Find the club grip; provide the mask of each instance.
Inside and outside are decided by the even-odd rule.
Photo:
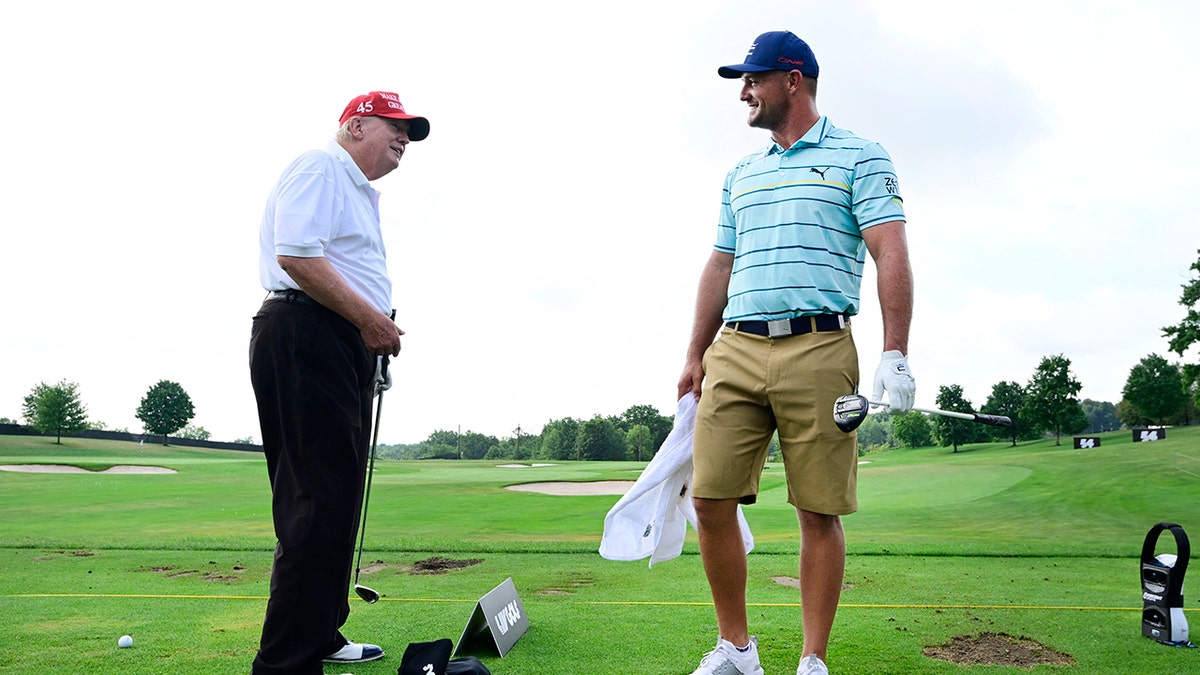
[[[999,427],[1010,427],[1012,423],[1011,419],[1006,416],[977,413],[974,416],[975,421],[987,425]]]

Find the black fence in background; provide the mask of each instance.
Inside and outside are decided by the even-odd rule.
[[[66,438],[81,438],[126,441],[162,445],[164,440],[163,435],[139,434],[101,430],[83,430],[62,435]],[[262,446],[257,444],[230,442],[223,442],[173,437],[167,436],[167,444],[173,446],[194,447],[214,449],[262,452]],[[0,424],[0,435],[24,435],[53,437],[55,434],[44,434],[33,428],[15,424]]]

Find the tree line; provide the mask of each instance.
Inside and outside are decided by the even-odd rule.
[[[424,441],[414,444],[379,445],[377,456],[402,459],[486,459],[559,461],[570,460],[624,460],[647,461],[657,452],[673,427],[673,417],[664,416],[652,405],[634,405],[619,415],[605,416],[596,415],[587,421],[570,417],[549,420],[537,434],[526,433],[518,426],[511,437],[500,438],[471,431],[463,433],[447,430],[436,430]]]
[[[884,413],[870,415],[858,429],[860,455],[869,450],[896,447],[952,446],[956,453],[960,445],[982,442],[1032,440],[1053,434],[1056,445],[1061,444],[1061,436],[1141,427],[1192,424],[1200,406],[1200,364],[1171,363],[1159,354],[1149,354],[1131,368],[1118,403],[1076,399],[1082,385],[1070,370],[1070,360],[1062,354],[1044,357],[1026,385],[1008,381],[994,385],[982,411],[1009,416],[1014,423],[1008,428],[987,427],[963,420],[939,416],[932,421],[919,413],[892,416]],[[1190,266],[1191,278],[1183,284],[1179,304],[1187,309],[1185,318],[1178,324],[1161,329],[1171,352],[1182,358],[1190,348],[1200,342],[1200,257]],[[940,386],[936,407],[954,412],[975,412],[959,385]]]
[[[859,454],[878,449],[938,445],[954,449],[970,443],[1008,441],[1012,444],[1052,435],[1060,445],[1062,436],[1136,427],[1192,424],[1200,402],[1200,364],[1171,363],[1158,353],[1145,356],[1130,371],[1118,404],[1076,398],[1082,387],[1064,354],[1044,357],[1026,384],[1006,380],[995,384],[980,411],[1011,417],[1012,427],[996,428],[944,416],[927,417],[919,412],[897,415],[881,412],[871,414],[858,429]],[[531,460],[648,460],[655,454],[673,427],[673,420],[650,405],[634,405],[620,415],[550,420],[538,434],[527,433],[518,426],[507,439],[468,431],[437,430],[419,444],[379,445],[378,456],[406,459],[441,458]],[[37,384],[23,402],[25,423],[61,442],[62,435],[89,428],[104,428],[102,424],[89,423],[77,384],[64,380],[55,385]],[[188,424],[195,414],[191,399],[178,383],[162,380],[151,387],[135,412],[149,434],[166,436],[181,431],[184,437],[208,440],[208,431]],[[1200,340],[1200,260],[1198,256],[1178,303],[1188,310],[1181,323],[1162,328],[1171,352],[1181,357]],[[959,384],[940,385],[935,404],[939,409],[958,412],[977,412]],[[772,441],[770,453],[777,452],[778,442]]]
[[[23,400],[22,413],[26,424],[46,435],[55,435],[57,444],[61,444],[61,436],[88,429],[104,429],[104,424],[89,421],[86,408],[81,399],[78,384],[64,379],[56,384],[38,383]],[[194,415],[194,406],[188,393],[176,382],[161,380],[150,388],[142,399],[135,413],[137,418],[143,422],[146,434],[163,436],[163,444],[167,445],[167,436],[183,430],[189,434],[184,437],[208,440],[209,433],[201,427],[187,427]],[[0,419],[0,423],[10,422],[6,419]]]
[[[1012,444],[1053,435],[1058,446],[1062,436],[1130,428],[1190,424],[1195,420],[1199,401],[1196,380],[1187,381],[1184,367],[1155,354],[1148,355],[1132,368],[1122,392],[1124,398],[1117,404],[1076,398],[1082,386],[1070,369],[1070,360],[1061,354],[1043,358],[1030,380],[1024,385],[1014,381],[1003,381],[994,385],[982,408],[976,409],[958,384],[940,386],[935,407],[952,412],[984,412],[1011,417],[1012,426],[1001,428],[943,416],[928,417],[916,412],[899,415],[884,412],[870,415],[858,429],[860,454],[889,448],[938,446],[951,447],[956,453],[960,446],[973,443],[1007,441]]]

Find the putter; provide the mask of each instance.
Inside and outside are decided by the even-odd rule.
[[[354,591],[360,598],[369,604],[375,604],[380,598],[380,594],[376,591],[359,583],[359,578],[361,571],[361,561],[371,486],[373,475],[379,425],[382,406],[383,393],[388,387],[386,380],[386,373],[388,361],[384,356],[377,356],[377,365],[374,381],[375,395],[377,399],[365,493],[360,526],[360,540],[358,546],[357,559],[355,568]]]
[[[841,431],[848,433],[858,428],[866,418],[870,407],[883,407],[888,404],[880,402],[870,401],[864,396],[857,394],[851,394],[839,397],[835,402],[834,411],[835,423]],[[997,427],[1010,427],[1012,423],[1011,419],[1006,416],[977,413],[965,413],[935,409],[913,407],[912,411],[966,420]]]

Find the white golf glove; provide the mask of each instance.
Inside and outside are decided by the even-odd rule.
[[[884,391],[888,394],[888,407],[890,412],[908,412],[913,407],[915,396],[915,381],[911,374],[905,355],[897,350],[883,352],[880,364],[875,372],[873,394],[871,400],[881,402]]]
[[[374,378],[376,395],[381,392],[390,389],[392,385],[392,375],[390,369],[384,369],[384,356],[377,356],[377,365]]]

